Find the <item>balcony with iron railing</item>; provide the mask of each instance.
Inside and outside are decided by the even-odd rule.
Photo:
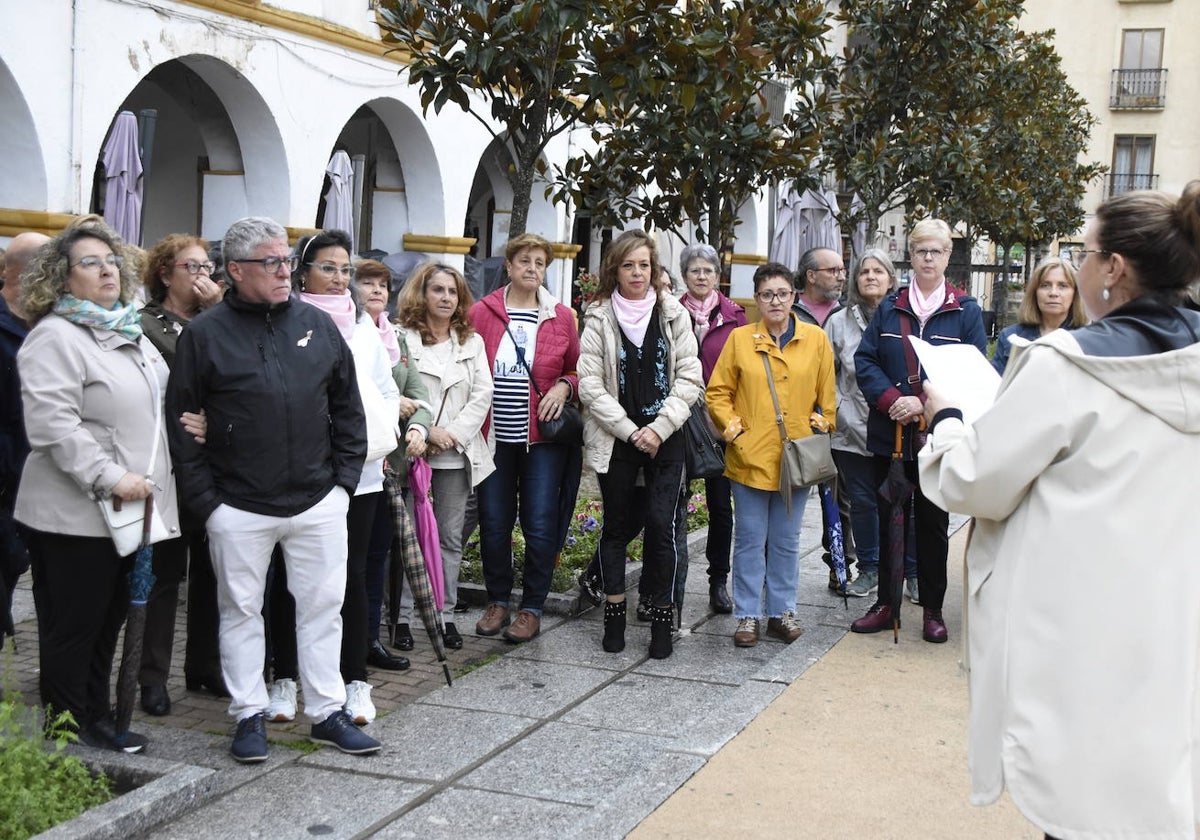
[[[1127,173],[1110,173],[1105,176],[1105,197],[1111,197],[1123,193],[1135,190],[1158,188],[1159,174]]]
[[[1151,69],[1117,69],[1112,71],[1110,98],[1110,110],[1150,110],[1165,108],[1165,92],[1167,71],[1164,67]]]

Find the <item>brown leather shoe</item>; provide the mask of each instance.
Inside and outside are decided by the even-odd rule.
[[[779,639],[789,644],[799,638],[805,632],[796,620],[794,611],[785,611],[780,618],[770,617],[767,623],[766,634]]]
[[[948,632],[940,610],[925,608],[923,618],[923,637],[925,641],[933,643],[945,643],[948,639]]]
[[[759,632],[759,620],[755,618],[747,617],[738,620],[737,627],[733,635],[733,640],[736,647],[752,647],[757,645]]]
[[[851,624],[851,631],[857,633],[875,633],[892,629],[893,614],[890,605],[875,602],[865,615]]]
[[[477,623],[475,630],[479,636],[494,636],[510,624],[510,620],[507,606],[503,606],[494,602],[488,604],[482,617]]]
[[[508,642],[519,643],[526,642],[537,636],[540,631],[540,617],[526,610],[520,610],[511,626],[504,630],[503,636]]]

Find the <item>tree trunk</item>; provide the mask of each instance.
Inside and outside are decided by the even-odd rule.
[[[534,164],[518,162],[509,173],[509,182],[512,189],[513,195],[508,234],[507,238],[511,239],[526,232],[535,171]]]
[[[998,280],[993,283],[993,290],[992,301],[997,333],[1007,325],[1008,259],[1009,246],[1002,246],[999,251],[1001,263],[1001,272],[997,275]]]

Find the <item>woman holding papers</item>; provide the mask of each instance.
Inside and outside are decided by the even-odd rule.
[[[873,455],[877,487],[886,477],[895,445],[897,424],[901,427],[902,457],[909,480],[916,484],[916,453],[924,439],[919,426],[923,408],[922,373],[908,335],[919,337],[934,345],[973,344],[983,355],[987,341],[978,302],[948,286],[945,276],[952,246],[949,226],[940,219],[925,219],[914,226],[909,237],[909,249],[915,270],[911,286],[885,298],[864,334],[854,360],[858,381],[868,405],[867,448]],[[923,639],[934,643],[946,642],[948,635],[941,611],[946,587],[947,534],[948,514],[933,503],[917,487],[914,506],[906,507],[906,516],[914,516],[919,588],[924,609]],[[873,633],[892,628],[894,604],[899,604],[899,593],[893,593],[892,563],[903,563],[903,557],[895,557],[887,540],[880,540],[878,598],[865,615],[850,626],[855,633]],[[880,506],[881,534],[887,533],[889,510]]]
[[[992,364],[999,374],[1004,375],[1011,352],[1011,338],[1015,336],[1031,341],[1060,327],[1071,329],[1088,323],[1081,297],[1077,294],[1076,273],[1070,262],[1062,258],[1052,257],[1044,260],[1037,265],[1029,278],[1018,314],[1018,322],[1002,330],[999,335]]]
[[[1200,314],[1186,291],[1200,274],[1200,181],[1190,183],[1182,198],[1143,190],[1117,195],[1099,207],[1075,259],[1084,306],[1097,322],[1072,331],[1047,333],[1015,358],[991,409],[969,427],[958,418],[955,392],[930,388],[925,413],[930,422],[931,442],[921,456],[920,482],[932,502],[977,517],[967,562],[971,704],[970,760],[974,802],[982,805],[998,798],[1006,785],[1023,813],[1045,832],[1062,838],[1137,837],[1194,839],[1200,786],[1200,741],[1196,699],[1200,691],[1200,567],[1194,560],[1200,534],[1193,465],[1200,460]],[[1105,616],[1134,593],[1153,593],[1153,604],[1122,619]]]

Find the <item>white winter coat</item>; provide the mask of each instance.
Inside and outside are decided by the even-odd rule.
[[[626,440],[639,428],[627,415],[619,400],[618,368],[622,334],[609,298],[589,306],[585,314],[577,368],[579,376],[579,394],[585,410],[584,442],[586,463],[597,473],[607,473],[615,438]],[[664,441],[683,426],[690,414],[690,407],[703,391],[702,369],[689,313],[674,297],[659,295],[659,318],[663,336],[667,337],[669,347],[670,391],[657,416],[648,426]]]
[[[1018,806],[1040,829],[1060,838],[1194,838],[1200,775],[1200,574],[1196,468],[1200,463],[1200,345],[1152,356],[1100,357],[1083,355],[1072,333],[1059,329],[1013,355],[994,406],[970,428],[954,419],[938,422],[919,458],[921,490],[938,505],[977,517],[967,556],[966,588],[971,699],[969,760],[975,804],[990,803],[1007,787]]]

